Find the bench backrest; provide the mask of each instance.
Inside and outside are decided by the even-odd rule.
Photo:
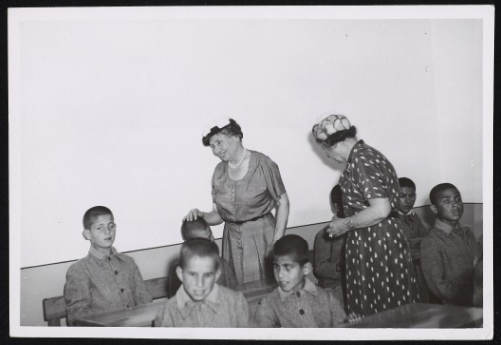
[[[44,320],[47,321],[49,326],[61,326],[61,319],[66,317],[66,306],[64,296],[57,296],[43,299],[43,306]],[[160,277],[158,278],[150,279],[145,281],[145,285],[152,298],[155,299],[163,298],[168,296],[167,289],[167,285],[168,277]]]

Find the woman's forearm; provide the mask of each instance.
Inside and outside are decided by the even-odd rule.
[[[223,221],[218,212],[215,204],[213,204],[213,209],[209,212],[201,212],[201,214],[200,216],[204,218],[207,223],[212,226],[218,225],[222,223]]]
[[[289,201],[288,197],[286,193],[281,195],[277,211],[276,218],[276,225],[274,237],[274,241],[280,239],[284,234],[287,223],[289,212]]]

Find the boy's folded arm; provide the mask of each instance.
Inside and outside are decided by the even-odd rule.
[[[91,300],[88,276],[83,272],[78,270],[71,266],[66,275],[66,282],[64,288],[64,297],[66,304],[67,321],[68,325],[73,325],[75,319],[91,313],[91,306],[90,308]]]

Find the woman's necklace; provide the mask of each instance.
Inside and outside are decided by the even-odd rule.
[[[229,161],[228,162],[230,168],[235,169],[239,167],[242,163],[243,162],[245,157],[246,149],[244,149],[242,156],[239,162],[235,164],[234,164]]]

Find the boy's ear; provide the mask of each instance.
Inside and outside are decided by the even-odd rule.
[[[308,262],[303,265],[303,272],[305,276],[309,275],[312,271],[313,267],[311,263],[309,262]]]
[[[437,215],[438,211],[435,205],[433,203],[432,205],[431,203],[430,208],[435,215],[436,213]]]
[[[179,266],[177,266],[176,269],[176,274],[180,281],[183,282],[182,268]]]
[[[90,230],[86,229],[85,228],[82,232],[83,237],[87,240],[90,240]]]

